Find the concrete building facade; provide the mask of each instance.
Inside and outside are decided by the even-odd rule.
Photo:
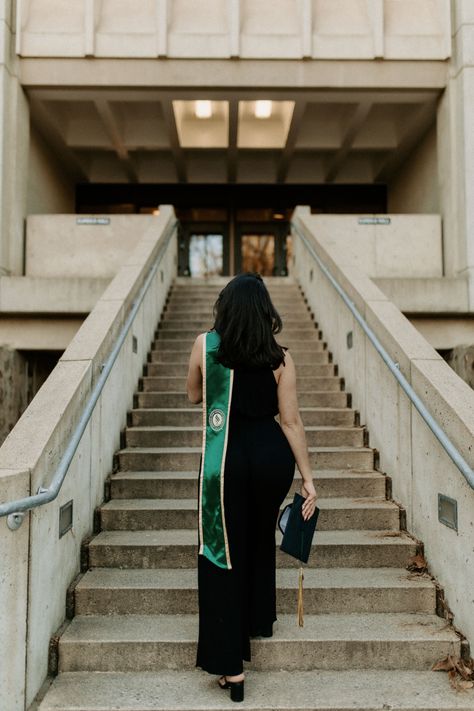
[[[221,273],[234,273],[242,267],[242,249],[263,251],[262,233],[271,234],[272,267],[281,274],[288,273],[286,231],[276,228],[278,219],[286,223],[295,204],[310,204],[315,213],[428,214],[440,216],[437,276],[447,277],[459,312],[473,311],[471,137],[472,8],[470,2],[382,0],[309,0],[201,2],[198,7],[185,1],[132,3],[31,1],[2,3],[2,221],[0,266],[3,276],[48,276],[30,248],[29,215],[81,212],[150,212],[161,203],[176,204],[184,226],[179,273],[191,273],[189,250],[217,250]],[[424,276],[424,258],[415,237],[401,277]],[[40,247],[43,262],[53,263],[59,256],[53,243]],[[442,345],[450,349],[466,338],[460,326],[457,340],[447,336]],[[11,286],[3,280],[3,292]]]

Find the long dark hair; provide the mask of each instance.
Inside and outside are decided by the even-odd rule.
[[[258,367],[271,367],[275,369],[283,362],[285,346],[280,346],[273,336],[282,330],[282,320],[273,304],[269,293],[260,274],[256,272],[246,272],[237,275],[221,290],[213,308],[214,328],[220,336],[220,345],[216,356],[218,361],[230,369],[237,366]]]

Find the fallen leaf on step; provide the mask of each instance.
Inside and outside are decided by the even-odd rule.
[[[460,657],[453,657],[453,661],[458,672],[463,678],[463,679],[468,680],[474,673],[473,669],[468,666]]]
[[[456,674],[455,670],[449,670],[448,673],[448,678],[451,686],[455,689],[457,688],[456,681]]]
[[[452,657],[449,653],[444,659],[440,660],[434,664],[431,668],[434,671],[446,671],[454,669],[454,665]]]
[[[408,563],[406,567],[409,570],[416,572],[427,572],[427,563],[423,555],[420,553],[409,558]]]
[[[449,654],[444,658],[438,661],[430,668],[434,671],[447,671],[450,684],[453,688],[459,691],[463,691],[474,687],[474,661],[471,657],[467,662],[457,655]]]

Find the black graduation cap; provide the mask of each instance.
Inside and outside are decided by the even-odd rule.
[[[285,506],[278,518],[278,526],[283,535],[283,537],[280,545],[280,549],[304,563],[308,562],[310,551],[320,509],[316,506],[314,511],[310,518],[304,520],[302,512],[302,506],[306,498],[295,491],[293,502]],[[301,565],[299,575],[298,606],[298,620],[299,626],[303,626],[303,568]]]

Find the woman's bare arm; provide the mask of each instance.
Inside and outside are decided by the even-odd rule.
[[[306,518],[312,515],[315,506],[316,492],[314,488],[312,472],[304,428],[297,401],[296,382],[296,372],[294,362],[290,353],[285,351],[285,365],[281,367],[281,372],[278,382],[278,400],[280,425],[290,445],[303,480],[303,489],[308,495],[308,500],[303,505],[303,514]]]
[[[203,333],[197,336],[193,345],[190,356],[187,379],[187,395],[191,403],[196,404],[202,402],[203,393],[202,392],[202,371],[201,367],[202,359],[203,339],[205,334]]]

